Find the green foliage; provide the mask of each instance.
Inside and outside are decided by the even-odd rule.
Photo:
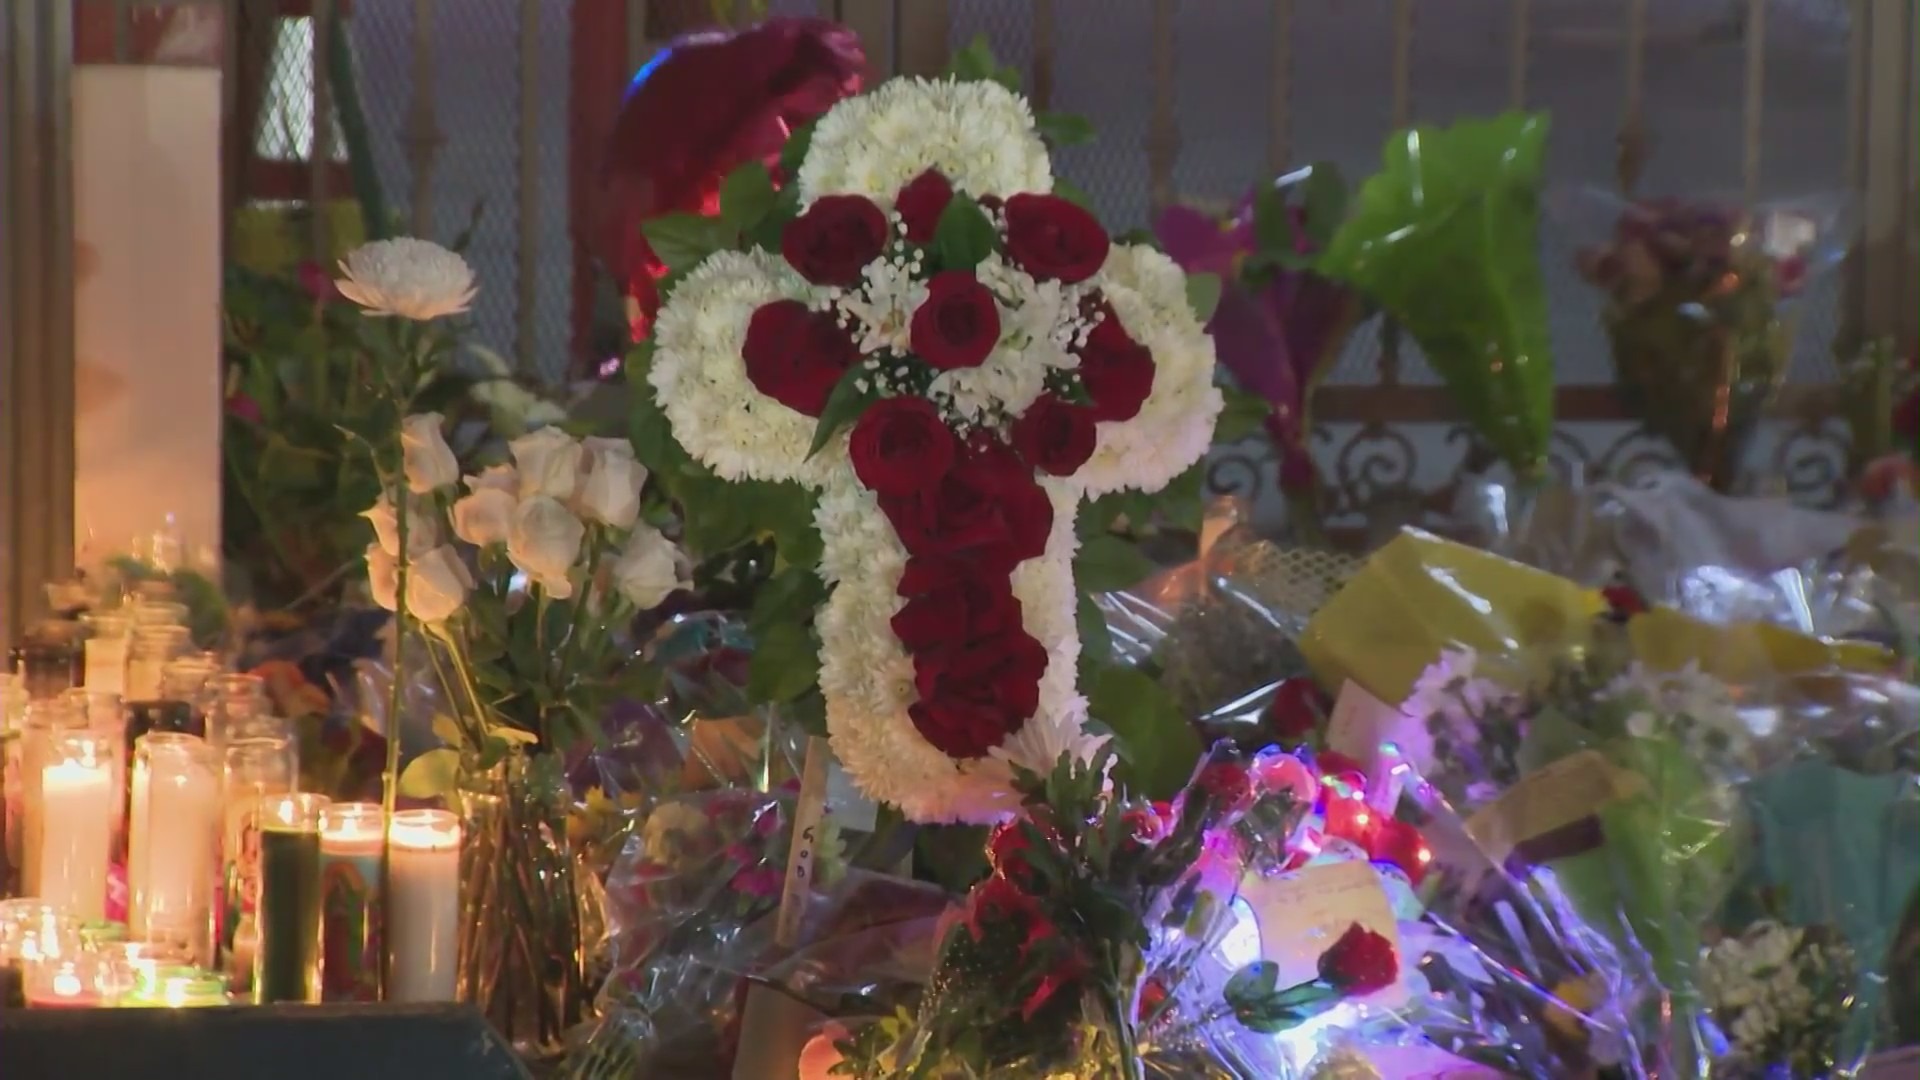
[[[688,213],[674,213],[652,219],[642,224],[642,232],[655,254],[670,271],[689,271],[712,253],[731,247],[738,230],[731,229],[723,219]]]
[[[736,234],[750,231],[772,212],[778,199],[770,174],[764,164],[754,160],[741,166],[725,177],[720,190],[720,219],[724,227]]]
[[[957,193],[949,202],[937,222],[933,243],[933,249],[943,269],[971,269],[992,254],[997,236],[992,224],[975,200]]]
[[[808,452],[809,459],[826,446],[837,432],[853,423],[877,398],[873,383],[863,366],[856,365],[844,373],[832,390],[818,419]]]
[[[1274,962],[1262,960],[1240,968],[1229,980],[1223,992],[1224,1000],[1234,1017],[1247,1028],[1261,1034],[1275,1034],[1300,1024],[1326,1003],[1338,999],[1339,992],[1327,984],[1312,981],[1285,988],[1278,987],[1279,968]]]
[[[458,750],[450,748],[436,748],[425,752],[410,762],[401,775],[399,792],[406,797],[418,799],[437,799],[454,792],[457,788],[461,772],[461,756]]]
[[[1153,573],[1156,567],[1138,547],[1116,536],[1108,534],[1094,536],[1083,542],[1074,562],[1075,582],[1083,592],[1093,593],[1123,590],[1137,584]]]
[[[1199,321],[1203,323],[1211,319],[1219,304],[1223,293],[1223,284],[1219,276],[1211,273],[1189,273],[1186,277],[1186,291],[1188,301]]]
[[[1544,114],[1509,113],[1496,118],[1397,133],[1385,143],[1383,169],[1360,188],[1351,215],[1333,235],[1317,265],[1322,274],[1351,283],[1412,334],[1480,435],[1518,472],[1531,476],[1544,466],[1552,421],[1554,374],[1546,323],[1546,299],[1537,256],[1538,206],[1547,124]]]
[[[958,81],[992,81],[1017,92],[1021,87],[1021,77],[1018,69],[1000,64],[984,34],[975,36],[967,45],[952,54],[944,74]]]
[[[1221,386],[1225,404],[1216,424],[1214,440],[1217,444],[1229,445],[1259,434],[1262,426],[1272,412],[1272,403],[1258,395],[1249,393],[1232,386]]]
[[[1138,669],[1109,666],[1096,669],[1090,682],[1081,688],[1088,698],[1090,715],[1106,724],[1114,733],[1121,761],[1119,773],[1131,790],[1156,799],[1170,798],[1185,785],[1202,750],[1199,738],[1166,690],[1148,674]]]

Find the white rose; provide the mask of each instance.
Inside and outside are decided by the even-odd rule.
[[[524,499],[538,494],[564,500],[572,498],[578,485],[583,453],[580,444],[564,432],[554,428],[544,428],[511,441],[508,445],[518,467],[519,495]]]
[[[443,539],[437,518],[421,500],[409,498],[408,552],[415,557],[441,544]],[[397,557],[400,551],[398,517],[390,497],[383,494],[375,505],[359,515],[369,520],[376,534],[377,546],[390,557]]]
[[[494,488],[482,488],[456,501],[452,509],[453,531],[463,541],[481,547],[506,542],[517,501],[512,493]]]
[[[585,525],[557,499],[542,494],[523,500],[513,512],[508,534],[508,554],[513,564],[555,599],[571,597],[573,586],[568,576],[577,558],[585,532]]]
[[[397,609],[397,559],[395,555],[385,550],[379,543],[368,546],[366,553],[369,584],[374,602],[384,609],[391,611]]]
[[[423,321],[467,311],[476,292],[472,269],[460,255],[432,242],[409,236],[366,243],[348,254],[340,264],[344,276],[335,283],[342,296],[364,308],[369,315],[394,316]]]
[[[427,623],[443,622],[461,608],[472,585],[472,579],[465,565],[452,547],[444,545],[433,549],[411,562],[407,571],[407,603],[409,616]]]
[[[402,424],[401,440],[405,475],[410,490],[416,494],[423,494],[456,483],[460,478],[458,462],[442,433],[443,416],[436,411],[407,417]]]
[[[645,523],[636,526],[614,568],[614,584],[623,596],[642,610],[652,609],[673,592],[691,585],[686,579],[686,562],[682,553],[657,530]]]
[[[627,529],[637,521],[640,508],[640,491],[647,477],[647,470],[633,458],[630,445],[623,440],[588,439],[586,449],[590,463],[577,500],[579,510],[584,516],[619,529]],[[617,444],[618,450],[610,446],[592,446],[596,444]]]
[[[477,476],[470,475],[464,478],[470,491],[476,492],[489,489],[504,491],[509,494],[517,493],[519,480],[517,470],[513,464],[497,464],[486,468]]]

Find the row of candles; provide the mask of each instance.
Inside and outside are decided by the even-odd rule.
[[[452,1001],[456,989],[460,824],[447,810],[403,810],[384,831],[385,812],[375,803],[332,803],[321,795],[298,792],[297,750],[285,721],[271,716],[261,679],[222,672],[213,657],[189,652],[181,605],[150,600],[86,619],[83,686],[66,688],[21,674],[0,676],[0,712],[10,733],[7,773],[15,780],[7,818],[7,847],[27,909],[95,931],[85,934],[39,933],[34,949],[16,950],[11,963],[37,965],[43,977],[23,977],[33,1004],[154,1003],[142,986],[168,1000],[206,982],[208,969],[226,972],[218,983],[258,1002],[339,1000]],[[152,979],[127,978],[129,949],[189,960],[199,975],[172,971],[173,991]],[[120,940],[98,941],[118,892],[111,872],[124,851],[124,934]],[[9,963],[0,919],[0,967]],[[379,995],[382,955],[387,959],[385,995]],[[383,835],[389,864],[382,875]]]

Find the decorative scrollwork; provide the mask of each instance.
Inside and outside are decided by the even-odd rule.
[[[1592,479],[1611,479],[1630,482],[1648,471],[1674,469],[1683,467],[1677,454],[1665,440],[1641,427],[1636,426],[1615,440],[1599,458],[1596,474]]]
[[[1277,490],[1277,458],[1273,443],[1265,434],[1248,437],[1223,449],[1218,447],[1207,460],[1205,476],[1206,489],[1210,495],[1239,495],[1254,503],[1270,490]]]
[[[1771,473],[1783,480],[1787,493],[1800,503],[1824,508],[1838,507],[1848,496],[1847,469],[1851,439],[1850,428],[1841,419],[1829,417],[1795,425],[1782,432],[1772,454]]]

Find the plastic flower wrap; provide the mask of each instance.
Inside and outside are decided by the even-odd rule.
[[[1359,188],[1349,217],[1334,234],[1316,265],[1321,273],[1351,284],[1411,334],[1480,437],[1522,478],[1536,478],[1545,467],[1552,427],[1554,370],[1547,329],[1545,292],[1537,257],[1538,197],[1547,127],[1544,114],[1509,113],[1492,119],[1463,121],[1446,128],[1423,127],[1396,133],[1385,144],[1382,169]]]
[[[1606,296],[1601,318],[1613,352],[1617,383],[1628,406],[1652,432],[1670,441],[1689,470],[1724,491],[1736,479],[1745,450],[1785,377],[1794,336],[1783,305],[1804,290],[1811,276],[1831,267],[1843,252],[1843,203],[1828,197],[1745,208],[1731,202],[1668,198],[1622,203],[1600,191],[1584,190],[1561,199],[1575,222],[1612,216],[1611,237],[1580,252],[1578,269]]]
[[[1223,281],[1223,292],[1207,328],[1214,338],[1218,359],[1243,389],[1266,400],[1272,406],[1264,425],[1280,456],[1281,490],[1311,509],[1317,478],[1308,444],[1312,432],[1311,397],[1318,384],[1336,364],[1354,329],[1366,315],[1365,303],[1356,291],[1315,271],[1314,257],[1330,238],[1344,210],[1345,186],[1331,165],[1321,164],[1276,180],[1243,200],[1224,221],[1190,206],[1172,206],[1161,214],[1154,231],[1170,256],[1190,273],[1212,273]]]

